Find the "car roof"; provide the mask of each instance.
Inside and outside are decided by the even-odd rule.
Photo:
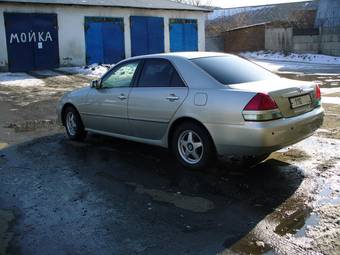
[[[225,56],[231,56],[232,54],[221,53],[215,52],[175,52],[170,53],[165,53],[155,54],[145,55],[129,58],[132,59],[137,59],[156,58],[160,58],[171,59],[176,58],[193,59],[206,57]]]

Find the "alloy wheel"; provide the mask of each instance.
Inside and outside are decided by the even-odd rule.
[[[72,112],[68,112],[66,118],[66,127],[70,135],[74,136],[75,135],[76,135],[77,130],[77,126],[75,118],[76,118],[74,113]]]
[[[181,133],[178,139],[178,150],[180,155],[183,160],[189,164],[193,165],[199,163],[201,160],[203,156],[204,150],[203,143],[201,137],[195,132],[191,130],[186,130]]]

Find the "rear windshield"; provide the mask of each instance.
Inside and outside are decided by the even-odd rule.
[[[278,78],[278,76],[263,68],[251,62],[236,56],[219,56],[215,57],[206,57],[202,58],[192,59],[192,61],[218,81],[223,84],[227,85],[234,84],[251,82],[271,79]]]

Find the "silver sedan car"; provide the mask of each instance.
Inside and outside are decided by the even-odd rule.
[[[321,95],[319,86],[312,82],[304,82],[282,78],[255,64],[234,55],[218,53],[185,52],[142,56],[127,59],[117,64],[98,80],[92,82],[90,86],[66,94],[58,104],[58,116],[61,123],[65,126],[68,137],[72,140],[81,140],[85,138],[87,131],[163,147],[170,148],[180,163],[189,169],[202,169],[215,161],[218,156],[234,156],[258,162],[263,160],[273,152],[310,136],[322,125],[324,113],[321,103]]]

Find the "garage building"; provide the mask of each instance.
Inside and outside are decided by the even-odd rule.
[[[166,0],[151,1],[147,0],[93,0],[89,1],[77,0],[0,0],[0,71],[20,72],[41,69],[49,69],[61,66],[77,66],[95,63],[101,63],[110,64],[115,63],[127,57],[154,53],[184,51],[203,51],[205,47],[205,21],[207,9],[182,4]]]

